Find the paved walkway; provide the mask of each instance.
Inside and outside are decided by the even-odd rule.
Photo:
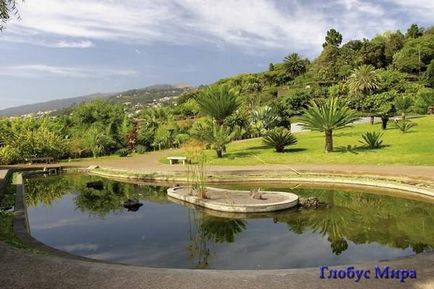
[[[337,164],[290,164],[286,165],[270,164],[261,164],[259,165],[237,166],[208,166],[206,170],[210,173],[225,174],[261,173],[280,172],[289,172],[295,170],[299,172],[305,172],[328,173],[352,175],[374,175],[405,178],[422,179],[434,181],[434,166],[417,166],[395,165],[382,166],[376,165]],[[84,161],[64,163],[67,166],[81,166],[98,165],[102,167],[143,172],[178,172],[187,171],[187,167],[181,164],[171,165],[161,163],[158,161],[168,153],[164,151],[159,152],[153,152],[142,155],[137,155],[130,157],[122,158],[100,159],[92,159]]]

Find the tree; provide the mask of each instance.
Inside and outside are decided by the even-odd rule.
[[[403,95],[401,96],[396,98],[395,101],[395,105],[398,112],[401,112],[403,122],[404,121],[406,120],[406,114],[411,110],[413,103],[412,99],[408,96],[407,95]]]
[[[307,59],[303,59],[296,53],[292,53],[284,58],[284,68],[290,79],[293,79],[302,74],[306,72],[309,61]]]
[[[342,42],[342,34],[341,34],[334,29],[333,28],[329,30],[328,30],[325,38],[325,42],[323,45],[324,49],[326,46],[330,46],[339,47],[339,46]]]
[[[226,127],[222,125],[213,124],[210,130],[204,131],[204,139],[216,152],[218,158],[222,158],[224,153],[226,152],[226,145],[230,143],[234,139],[238,133],[238,129],[231,129],[230,127]]]
[[[218,86],[210,86],[206,88],[196,97],[196,101],[199,107],[203,114],[207,115],[216,121],[217,125],[222,125],[225,119],[233,113],[239,108],[240,104],[239,99],[238,101],[239,92],[232,89],[227,85],[222,85]]]
[[[360,93],[362,94],[366,94],[370,93],[375,90],[379,87],[379,79],[376,73],[375,68],[371,65],[363,65],[353,70],[353,72],[349,78],[347,82],[350,92],[356,94]]]
[[[347,82],[348,87],[350,92],[355,96],[359,103],[359,107],[363,108],[363,104],[360,104],[360,102],[363,102],[366,96],[366,95],[370,94],[374,91],[379,88],[379,79],[376,73],[375,68],[371,65],[362,65],[354,70]],[[372,125],[374,120],[374,116],[372,113],[375,109],[375,107],[371,108],[366,108],[364,109],[371,113],[371,121]]]
[[[406,72],[410,73],[419,74],[425,70],[426,68],[434,58],[434,35],[426,35],[414,39],[412,38],[408,39],[405,43],[404,47],[400,51],[396,52],[393,58],[393,66],[402,72]]]
[[[426,81],[428,85],[429,86],[433,88],[434,88],[434,59],[433,59],[428,66],[426,71],[425,74]]]
[[[303,126],[307,129],[323,132],[325,133],[325,152],[333,152],[333,131],[344,127],[358,119],[355,112],[336,98],[330,98],[323,103],[318,104],[312,100],[310,107],[306,109],[302,118]]]
[[[424,31],[424,29],[423,28],[419,28],[417,24],[412,24],[408,29],[406,34],[406,38],[417,38],[423,35]]]
[[[4,27],[3,25],[10,19],[11,15],[17,15],[18,11],[17,10],[16,4],[16,0],[0,0],[0,31],[2,31]]]

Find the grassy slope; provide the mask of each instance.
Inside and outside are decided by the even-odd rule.
[[[380,124],[371,125],[369,124],[357,125],[339,130],[334,133],[335,152],[327,154],[323,152],[324,142],[323,134],[319,132],[311,132],[297,133],[298,144],[287,147],[286,153],[277,153],[271,148],[264,146],[260,138],[234,142],[227,147],[227,153],[223,159],[216,158],[214,151],[207,151],[209,165],[245,165],[276,164],[312,163],[323,164],[331,163],[340,164],[397,164],[420,165],[434,165],[434,117],[428,116],[411,120],[419,124],[408,133],[403,134],[390,122],[390,128],[385,131],[383,136],[385,147],[375,150],[365,150],[359,142],[361,134],[367,131],[380,130]],[[179,155],[184,153],[179,151],[172,151],[167,155]],[[345,150],[349,144],[353,147],[352,151]],[[164,157],[160,161],[167,162]]]

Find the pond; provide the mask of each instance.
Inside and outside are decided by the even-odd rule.
[[[261,189],[266,189],[292,192],[304,197],[311,196],[319,197],[325,205],[318,209],[291,209],[270,214],[249,216],[224,215],[220,213],[192,208],[173,202],[167,198],[166,187],[161,185],[124,183],[85,175],[68,174],[51,177],[33,177],[26,180],[26,196],[29,224],[32,236],[47,245],[72,254],[105,261],[154,267],[218,269],[281,269],[346,264],[387,259],[420,253],[434,248],[434,203],[361,192],[348,192],[339,190],[298,188],[291,185],[262,185]],[[138,198],[144,205],[137,210],[129,210],[123,207],[125,200]],[[102,180],[104,185],[100,190],[87,188],[86,182]],[[249,189],[249,185],[232,185],[228,187]]]

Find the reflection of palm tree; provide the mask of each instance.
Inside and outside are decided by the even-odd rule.
[[[70,188],[70,183],[63,177],[58,177],[54,178],[40,178],[30,179],[26,184],[26,195],[25,193],[26,204],[31,207],[36,207],[43,203],[46,206],[50,206],[53,202],[63,197],[67,193]]]
[[[188,246],[189,256],[195,263],[195,268],[207,268],[209,263],[209,259],[212,254],[210,247],[217,243],[233,242],[235,236],[245,230],[246,226],[245,221],[238,219],[229,219],[205,215],[203,212],[192,209],[188,209],[189,231],[190,244]]]
[[[332,239],[329,236],[328,240],[332,249],[332,251],[334,254],[339,255],[348,248],[348,244],[347,242],[344,238]]]
[[[201,225],[201,229],[204,230],[205,236],[210,240],[216,243],[222,243],[226,242],[231,243],[234,241],[234,236],[242,232],[246,227],[245,221],[238,219],[229,219],[209,216],[205,216]]]

